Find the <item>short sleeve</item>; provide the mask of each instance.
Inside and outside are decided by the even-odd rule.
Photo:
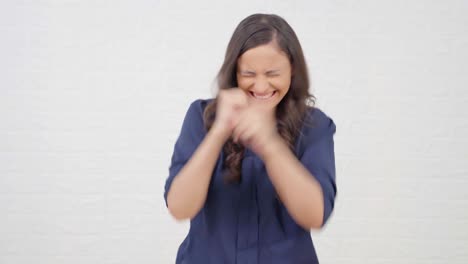
[[[206,104],[206,100],[199,99],[191,103],[186,113],[180,133],[175,143],[171,160],[171,163],[169,167],[169,175],[166,180],[164,193],[164,197],[167,207],[167,195],[174,178],[184,166],[195,151],[203,139],[206,133],[204,128],[203,115],[204,105]]]
[[[327,116],[321,111],[319,109],[315,108],[314,114],[312,115],[314,126],[308,128],[302,136],[302,154],[300,158],[301,162],[316,179],[319,183],[322,189],[324,204],[324,213],[322,226],[325,225],[334,208],[334,203],[337,191],[336,182],[335,156],[334,153],[334,142],[333,137],[336,131],[336,126],[332,119]]]

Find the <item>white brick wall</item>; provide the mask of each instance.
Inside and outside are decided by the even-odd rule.
[[[0,1],[0,213],[0,264],[45,263],[100,263],[173,263],[178,245],[186,234],[189,225],[173,221],[164,207],[163,187],[173,146],[186,110],[192,100],[212,96],[214,77],[221,63],[228,40],[238,22],[249,14],[257,12],[278,13],[288,20],[300,38],[308,61],[318,105],[336,121],[337,131],[335,139],[339,190],[335,212],[324,230],[313,233],[321,263],[373,264],[468,263],[468,88],[468,28],[468,1],[228,1],[71,1],[42,0],[38,1]]]

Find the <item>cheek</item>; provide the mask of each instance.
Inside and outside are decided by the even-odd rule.
[[[273,85],[282,91],[286,92],[289,88],[291,83],[291,80],[287,78],[283,78],[281,79],[277,79],[273,81],[272,80],[272,85]]]
[[[237,83],[238,83],[238,87],[242,89],[246,89],[251,86],[251,84],[254,82],[250,79],[244,78],[238,78]]]

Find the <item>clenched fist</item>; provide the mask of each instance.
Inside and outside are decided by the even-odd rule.
[[[281,139],[277,131],[275,113],[275,109],[269,109],[260,106],[248,101],[248,95],[243,90],[236,88],[221,90],[218,96],[218,102],[216,116],[213,127],[221,131],[228,138],[230,135],[236,143],[239,143],[249,148],[259,156],[263,156],[267,146]]]
[[[217,98],[217,102],[216,117],[212,129],[219,131],[228,138],[232,133],[235,126],[236,126],[240,116],[240,113],[245,110],[248,106],[247,95],[241,89],[237,88],[232,88],[230,89],[220,90]]]

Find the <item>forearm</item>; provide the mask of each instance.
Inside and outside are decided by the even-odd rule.
[[[194,217],[202,207],[206,199],[208,189],[214,167],[224,144],[226,138],[222,133],[212,128],[207,134],[187,163],[175,177],[168,192],[168,208],[170,212],[176,219],[181,220]]]
[[[279,140],[271,145],[269,150],[263,158],[269,176],[281,200],[294,220],[305,229],[318,228],[322,226],[324,210],[323,195],[320,184],[300,162],[293,153],[282,140]]]

